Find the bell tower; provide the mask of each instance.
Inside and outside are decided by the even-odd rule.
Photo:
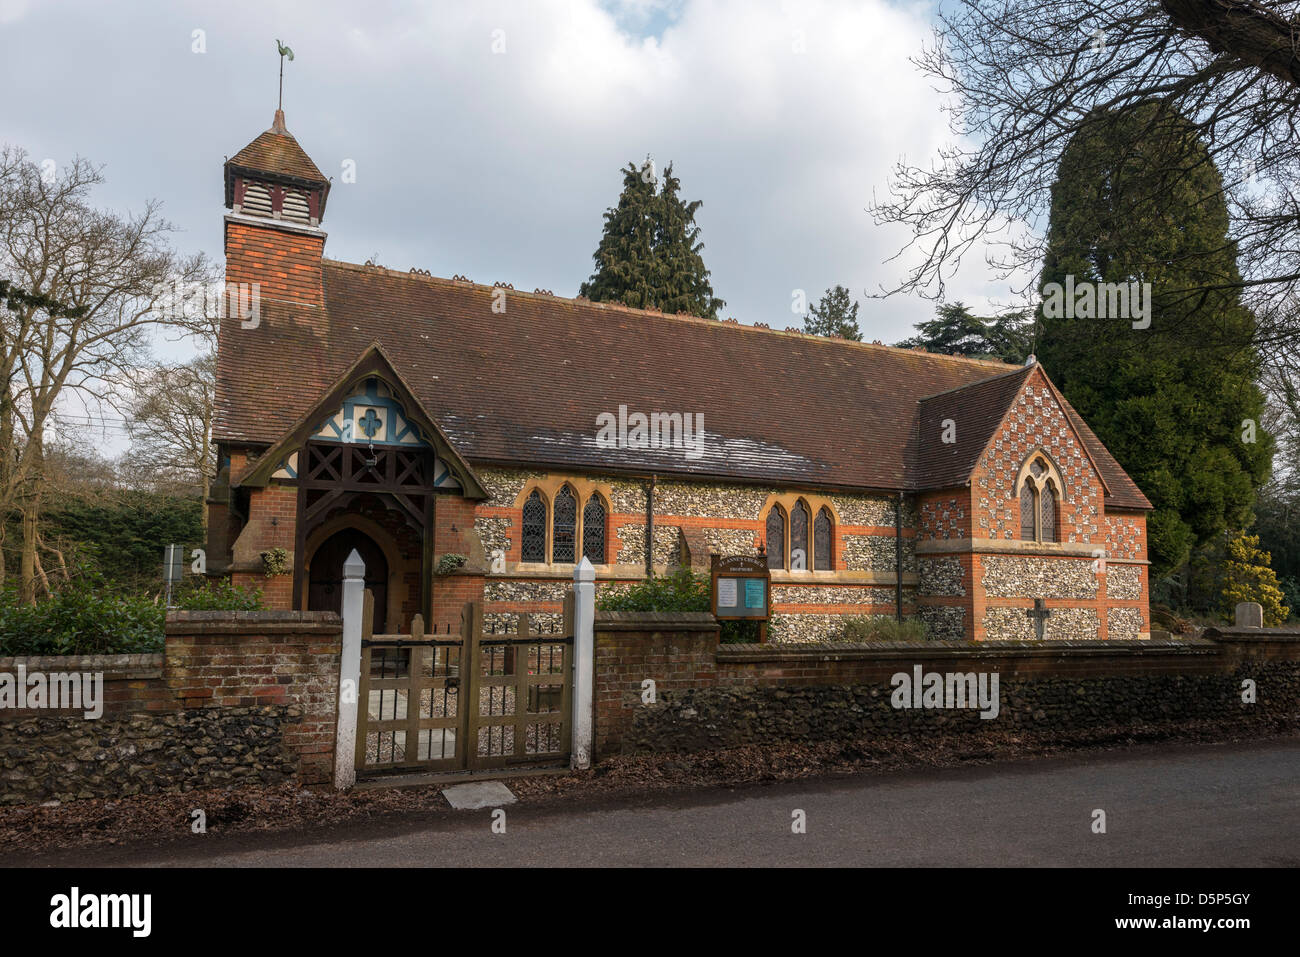
[[[320,227],[331,184],[286,128],[283,110],[277,108],[272,126],[226,161],[224,168],[226,282],[258,286],[263,303],[296,304],[295,321],[313,325],[313,311],[323,311],[321,264],[326,234]]]
[[[330,184],[287,129],[283,110],[277,108],[272,126],[225,163],[225,205],[237,215],[317,228],[323,217]]]

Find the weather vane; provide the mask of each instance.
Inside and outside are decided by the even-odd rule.
[[[279,97],[278,109],[282,109],[283,85],[283,71],[285,56],[290,61],[294,61],[294,54],[291,48],[281,43],[277,37],[276,42],[280,57]]]

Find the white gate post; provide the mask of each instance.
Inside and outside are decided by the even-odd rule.
[[[574,571],[574,634],[573,655],[571,768],[577,770],[589,768],[591,762],[593,729],[595,571],[589,560],[584,556]]]
[[[364,609],[364,562],[354,548],[345,562],[342,589],[342,615],[343,623],[335,765],[335,788],[344,789],[354,786],[356,779],[356,739],[358,720],[358,701],[360,680],[362,620]]]

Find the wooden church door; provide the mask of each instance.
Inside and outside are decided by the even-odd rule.
[[[354,548],[365,563],[365,586],[373,594],[373,633],[383,634],[386,622],[387,602],[388,566],[382,550],[368,535],[356,529],[345,529],[333,535],[318,547],[311,559],[307,610],[328,610],[341,613],[343,566]]]

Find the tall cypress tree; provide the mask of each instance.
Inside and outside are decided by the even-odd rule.
[[[679,195],[680,183],[669,164],[659,180],[647,162],[640,168],[631,163],[623,170],[624,184],[617,206],[606,210],[604,231],[593,258],[597,268],[589,280],[581,285],[579,294],[594,301],[613,301],[637,308],[653,308],[668,313],[684,312],[711,319],[726,302],[715,297],[701,253],[700,229],[694,218],[702,201],[683,202]]]
[[[1220,174],[1185,120],[1149,104],[1121,114],[1095,114],[1065,149],[1053,189],[1043,281],[1046,302],[1039,309],[1038,355],[1053,379],[1155,506],[1147,521],[1149,556],[1158,575],[1183,565],[1193,550],[1227,529],[1247,526],[1255,489],[1267,478],[1274,442],[1260,427],[1265,401],[1256,383],[1259,357],[1252,343],[1254,320],[1234,288],[1188,295],[1188,287],[1204,287],[1207,274],[1229,283],[1239,278]],[[1076,300],[1072,318],[1046,306],[1052,282],[1067,288],[1067,276],[1077,291],[1098,283],[1150,283],[1149,327],[1131,303],[1127,318],[1081,316],[1084,309]],[[1180,172],[1172,183],[1167,174],[1172,160]]]

